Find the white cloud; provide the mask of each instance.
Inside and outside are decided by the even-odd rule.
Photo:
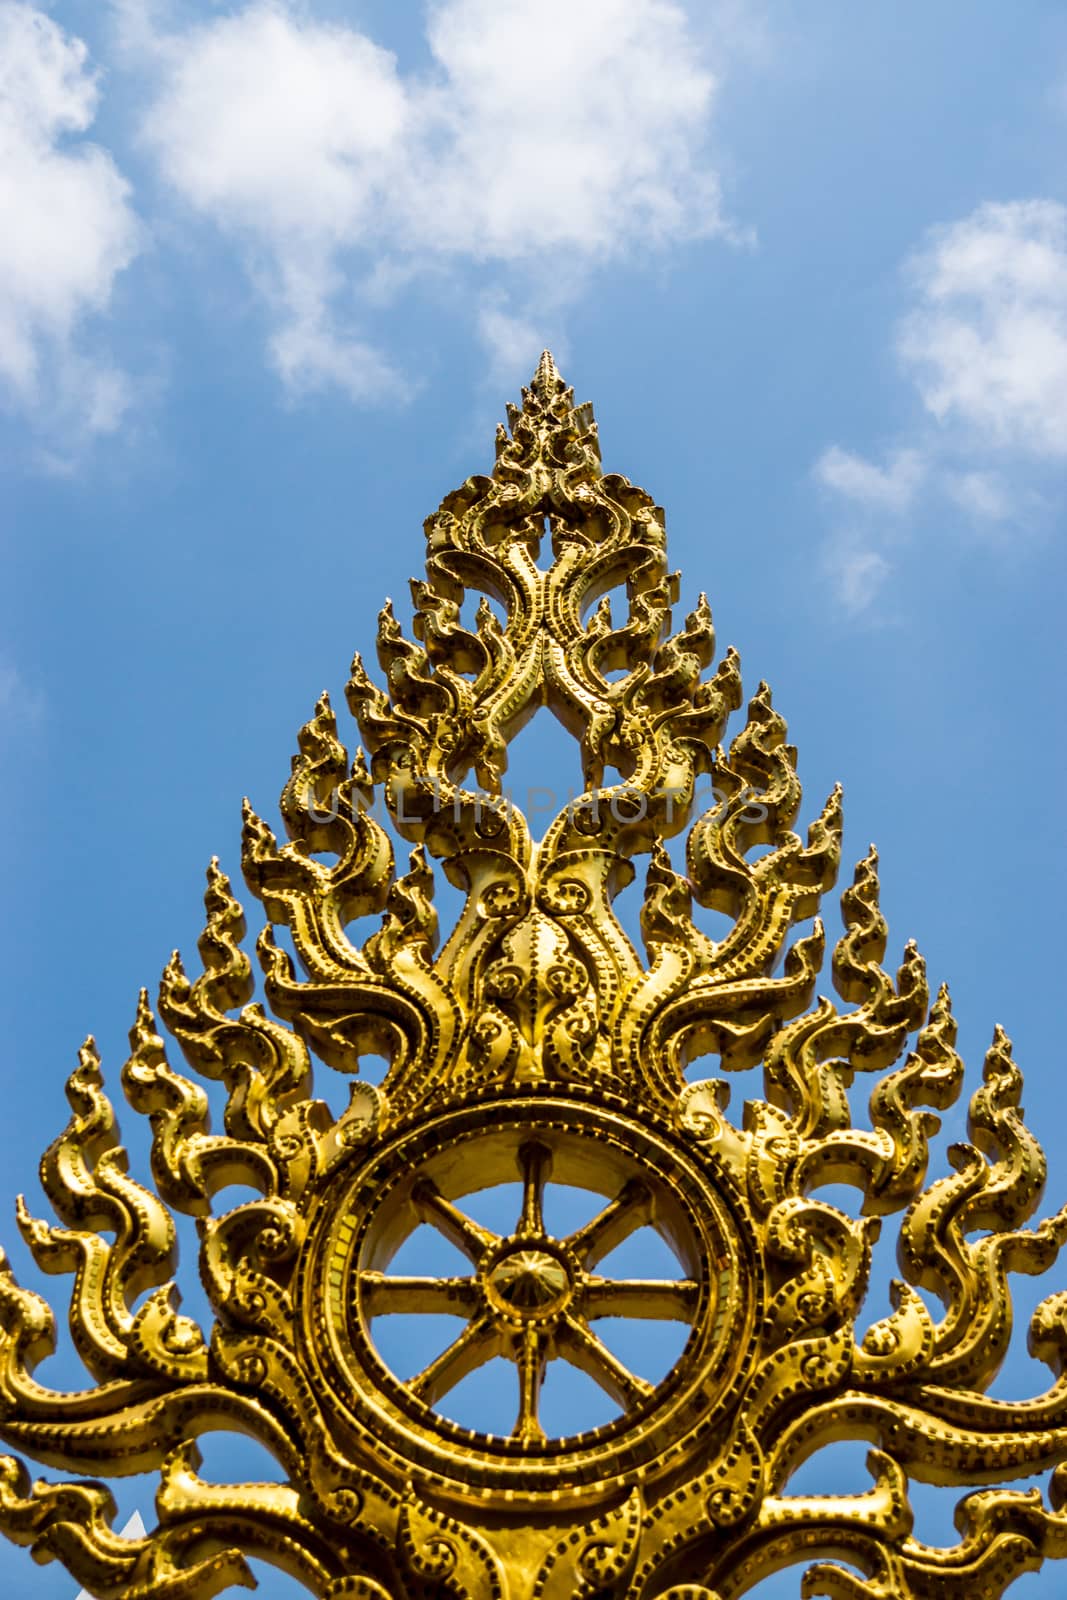
[[[695,160],[716,84],[698,60],[683,10],[668,0],[551,0],[503,5],[496,0],[447,0],[431,13],[428,44],[443,74],[438,88],[418,104],[429,140],[413,190],[408,225],[419,245],[509,260],[566,248],[590,257],[615,256],[640,234],[644,242],[699,235],[722,227],[717,180]]]
[[[403,397],[408,391],[408,386],[379,350],[356,335],[347,335],[340,327],[326,322],[318,305],[304,317],[288,317],[270,338],[269,347],[273,365],[294,396],[335,385],[357,403],[381,402]]]
[[[331,385],[340,389],[357,403],[390,401],[404,396],[409,388],[381,352],[364,339],[350,318],[330,309],[330,297],[338,289],[338,276],[328,262],[320,259],[298,261],[295,256],[286,263],[281,291],[268,281],[265,286],[268,299],[284,301],[284,314],[278,317],[268,345],[272,363],[294,397]]]
[[[898,450],[883,468],[835,445],[829,448],[817,462],[814,471],[817,479],[824,485],[846,498],[874,508],[892,512],[904,512],[910,507],[925,475],[925,464],[919,452],[911,449]]]
[[[321,22],[282,0],[255,0],[242,9],[186,29],[153,35],[146,55],[160,76],[142,130],[166,180],[188,205],[240,242],[253,280],[266,294],[274,322],[270,346],[275,367],[294,389],[337,383],[357,399],[400,390],[402,382],[365,335],[389,283],[472,264],[486,277],[479,329],[497,358],[541,344],[503,306],[503,284],[563,267],[575,283],[600,262],[678,240],[730,231],[722,215],[718,179],[705,150],[716,87],[675,0],[517,0],[438,0],[427,21],[431,69],[402,73],[396,58],[354,27]]]
[[[913,376],[926,407],[940,422],[960,424],[984,444],[1052,458],[1067,458],[1067,208],[1048,199],[982,205],[968,217],[934,232],[929,247],[911,263],[920,303],[901,325],[898,348],[906,370]]]
[[[906,265],[914,303],[897,324],[895,343],[902,371],[914,383],[925,414],[906,445],[895,450],[884,467],[835,445],[825,451],[812,469],[817,481],[865,513],[863,546],[831,541],[831,564],[840,597],[851,610],[863,610],[890,570],[886,552],[900,541],[907,513],[922,513],[928,496],[936,496],[963,513],[963,528],[1006,551],[1019,549],[1019,535],[1045,520],[1046,501],[1031,482],[1036,465],[1067,462],[1067,207],[1049,199],[982,204],[966,218],[931,230],[924,246]]]
[[[505,379],[516,371],[534,371],[540,352],[549,344],[561,360],[565,359],[561,342],[548,335],[544,326],[527,317],[515,315],[499,299],[484,303],[478,314],[478,333],[490,356],[493,376]]]
[[[944,481],[944,488],[949,497],[972,517],[992,522],[1002,522],[1012,517],[1015,509],[1014,497],[1000,474],[983,471],[969,471],[961,473],[946,473]]]
[[[99,92],[84,45],[34,6],[10,0],[0,5],[0,387],[9,405],[83,434],[112,431],[129,401],[127,378],[106,358],[94,357],[83,345],[86,321],[108,307],[116,277],[138,252],[138,226],[129,202],[129,187],[107,152],[84,141],[70,144],[70,136],[84,134],[94,121]]]
[[[888,561],[879,551],[853,537],[832,539],[823,550],[823,568],[830,581],[833,594],[839,605],[851,616],[856,616],[869,608],[888,577],[891,569]]]
[[[258,4],[167,40],[164,87],[146,125],[167,179],[191,202],[226,227],[242,227],[271,240],[286,241],[297,259],[373,225],[372,205],[389,186],[394,152],[409,110],[393,57],[353,29],[299,22],[280,5]]]

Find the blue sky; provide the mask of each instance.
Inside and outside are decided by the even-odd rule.
[[[325,686],[338,701],[353,648],[371,649],[379,603],[422,567],[421,521],[462,478],[490,467],[493,429],[546,344],[599,419],[606,469],[625,472],[662,501],[685,600],[707,589],[721,642],[739,647],[748,691],[767,678],[799,748],[810,817],[836,778],[845,784],[847,864],[877,840],[894,955],[914,936],[936,981],[950,980],[973,1086],[996,1020],[1007,1028],[1026,1076],[1028,1117],[1050,1147],[1049,1209],[1067,1197],[1061,1090],[1064,491],[1067,438],[1067,13],[1058,3],[802,4],[444,0],[428,8],[379,4],[0,3],[0,529],[4,566],[0,670],[4,882],[2,1192],[37,1197],[36,1156],[66,1119],[62,1085],[90,1028],[116,1085],[138,989],[200,931],[203,869],[214,852],[237,880],[241,795],[269,814],[299,728]],[[541,716],[515,752],[515,789],[572,758]],[[69,1579],[1,1548],[6,1592],[72,1596]],[[1,1234],[22,1280],[35,1281],[10,1213]],[[1022,1357],[1003,1381],[1018,1395],[1045,1381]],[[1021,1596],[1058,1593],[1052,1571],[1019,1583]],[[952,1541],[948,1517],[931,1507],[930,1537]],[[1018,1343],[1038,1290],[1023,1283]],[[266,1596],[297,1592],[270,1577]]]

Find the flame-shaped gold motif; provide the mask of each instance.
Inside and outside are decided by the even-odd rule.
[[[131,1178],[91,1040],[67,1086],[73,1115],[40,1169],[58,1226],[18,1211],[19,1227],[41,1269],[71,1276],[70,1330],[94,1385],[75,1394],[51,1391],[32,1376],[55,1342],[51,1310],[0,1262],[0,1435],[15,1451],[72,1474],[158,1472],[157,1525],[139,1539],[119,1536],[109,1490],[89,1479],[32,1483],[18,1458],[0,1457],[0,1528],[107,1600],[202,1600],[251,1579],[246,1556],[273,1562],[328,1600],[729,1600],[790,1561],[808,1565],[802,1592],[841,1600],[997,1596],[1018,1573],[1067,1552],[1067,1293],[1051,1294],[1033,1315],[1029,1349],[1054,1375],[1037,1399],[1006,1402],[986,1394],[1012,1334],[1009,1272],[1045,1272],[1067,1234],[1067,1208],[1027,1229],[1044,1187],[1045,1158],[1018,1111],[1022,1079],[999,1029],[970,1103],[970,1143],[951,1147],[951,1174],[925,1187],[929,1139],[963,1082],[947,990],[932,999],[916,948],[888,975],[874,850],[856,868],[830,970],[841,1004],[813,997],[825,950],[817,910],[839,867],[840,799],[834,792],[803,840],[792,830],[802,797],[785,725],[762,684],[728,747],[720,742],[742,690],[733,652],[708,676],[715,645],[706,601],[672,634],[663,514],[640,488],[600,470],[596,426],[546,356],[499,439],[493,476],[469,478],[427,522],[427,579],[414,583],[414,642],[385,606],[377,640],[385,693],[355,659],[347,697],[365,745],[351,764],[325,695],[305,729],[280,802],[288,843],[246,806],[243,873],[268,918],[257,945],[271,1017],[253,999],[243,913],[217,863],[209,868],[201,975],[191,981],[176,954],[163,975],[157,1012],[195,1076],[177,1071],[143,994],[121,1086],[152,1127],[152,1191]],[[499,799],[510,738],[543,705],[579,740],[585,787],[535,840],[522,813]],[[540,1395],[547,1363],[559,1359],[592,1378],[618,1408],[615,1420],[582,1435],[548,1437]],[[598,1320],[626,1316],[678,1322],[690,1330],[681,1357],[658,1385],[633,1373],[597,1333]],[[401,1312],[458,1316],[461,1332],[406,1382],[394,1375],[375,1344],[376,1319]],[[515,1413],[486,1435],[452,1422],[440,1404],[466,1375],[495,1357],[515,1366]],[[251,1434],[281,1463],[286,1483],[213,1484],[200,1477],[196,1438],[215,1429]],[[788,1493],[792,1473],[825,1444],[869,1440],[871,1486],[824,1499]],[[967,1487],[952,1548],[912,1538],[908,1478]],[[201,1274],[216,1320],[203,1330],[178,1310],[174,1210],[198,1218]],[[903,1212],[891,1315],[859,1323],[880,1217]],[[656,1228],[679,1264],[673,1277],[633,1281],[597,1269],[640,1226]],[[454,1276],[402,1276],[387,1269],[420,1223],[455,1245],[466,1266]],[[548,1181],[596,1192],[599,1210],[569,1232],[552,1232],[543,1205]],[[727,1073],[763,1064],[764,1096],[731,1122],[726,1078],[686,1077],[708,1055]],[[509,1180],[520,1184],[518,1212],[503,1232],[474,1220],[467,1197]],[[643,960],[612,909],[644,855]],[[312,1060],[354,1077],[350,1105],[339,1118],[312,1096]],[[439,952],[431,857],[465,899]],[[847,1094],[857,1072],[877,1074],[866,1127],[854,1127]],[[731,919],[718,943],[694,923],[693,901]],[[213,1133],[200,1077],[225,1090],[223,1131]],[[856,1189],[858,1218],[818,1196],[830,1184]],[[1048,1494],[993,1486],[1052,1468]],[[389,1062],[380,1090],[357,1074],[371,1055]],[[394,869],[393,835],[413,845],[407,871]],[[364,915],[378,924],[360,948],[347,931]],[[666,841],[685,834],[685,874],[674,867]],[[624,585],[627,617],[617,625],[607,593]],[[701,777],[713,780],[715,805],[696,804]],[[234,1184],[258,1194],[224,1208]]]

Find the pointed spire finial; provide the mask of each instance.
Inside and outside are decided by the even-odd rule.
[[[528,387],[523,385],[521,392],[521,406],[507,404],[508,431],[499,428],[496,440],[496,455],[498,463],[509,449],[521,424],[532,425],[537,429],[563,429],[581,439],[583,448],[589,452],[599,475],[600,451],[591,402],[575,405],[574,390],[566,384],[549,350],[545,348]],[[545,449],[545,439],[541,438],[537,448]]]
[[[556,392],[562,381],[551,352],[545,348],[542,354],[531,384],[532,390],[544,401]]]

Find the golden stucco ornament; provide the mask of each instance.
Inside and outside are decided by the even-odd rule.
[[[384,693],[355,659],[347,697],[365,746],[350,763],[325,695],[305,729],[280,803],[288,842],[246,807],[243,874],[267,916],[256,946],[272,1017],[255,1002],[243,912],[213,862],[198,978],[175,956],[162,976],[157,1018],[142,995],[121,1087],[152,1128],[151,1189],[131,1178],[91,1040],[67,1086],[73,1116],[40,1168],[58,1226],[18,1209],[18,1223],[41,1269],[71,1278],[70,1330],[94,1384],[74,1395],[39,1386],[32,1372],[54,1343],[52,1311],[4,1268],[0,1277],[0,1435],[12,1450],[76,1478],[35,1484],[17,1456],[0,1458],[0,1527],[43,1562],[58,1557],[93,1594],[115,1600],[202,1600],[251,1579],[246,1556],[277,1564],[327,1600],[731,1600],[786,1563],[806,1566],[801,1592],[840,1600],[998,1596],[1016,1574],[1067,1553],[1067,1293],[1051,1294],[1033,1315],[1029,1349],[1053,1374],[1037,1399],[1007,1402],[986,1395],[1012,1334],[1009,1272],[1045,1272],[1067,1234],[1067,1209],[1029,1227],[1045,1182],[1045,1158],[1019,1113],[1021,1075],[999,1030],[970,1103],[970,1143],[951,1147],[951,1174],[926,1186],[929,1138],[963,1080],[947,991],[931,999],[917,950],[888,975],[874,850],[855,869],[829,971],[840,1003],[815,994],[825,949],[816,911],[839,866],[840,808],[836,791],[801,839],[795,753],[764,685],[728,746],[720,741],[742,693],[733,651],[712,672],[713,634],[705,600],[673,635],[662,511],[623,477],[601,474],[595,425],[546,356],[499,440],[493,475],[468,479],[427,522],[427,579],[413,583],[414,641],[385,607],[377,639]],[[509,738],[544,704],[579,741],[585,787],[535,840],[522,813],[500,799]],[[588,1375],[614,1402],[615,1420],[576,1436],[548,1436],[540,1396],[547,1364],[558,1359]],[[617,1316],[666,1320],[689,1328],[680,1359],[655,1385],[632,1372],[597,1331]],[[195,1439],[215,1429],[248,1433],[278,1458],[286,1483],[207,1483]],[[446,1398],[465,1377],[495,1358],[514,1365],[514,1407],[488,1435],[451,1421]],[[381,1320],[397,1314],[458,1316],[460,1333],[402,1382],[379,1350]],[[792,1473],[829,1442],[869,1440],[869,1482],[833,1498],[790,1494]],[[908,1479],[963,1486],[956,1545],[934,1548],[912,1538]],[[199,1219],[200,1270],[216,1319],[203,1329],[178,1309],[174,1210]],[[157,1524],[139,1539],[119,1536],[109,1489],[89,1478],[158,1470]],[[869,1326],[862,1312],[879,1218],[901,1212],[893,1310]],[[678,1272],[649,1282],[611,1274],[607,1257],[638,1227],[658,1230]],[[420,1224],[457,1247],[462,1269],[438,1277],[389,1270]],[[548,1182],[598,1194],[591,1218],[566,1232],[545,1222]],[[611,908],[645,856],[641,958]],[[312,1061],[352,1077],[351,1102],[339,1118],[312,1096]],[[497,1230],[471,1215],[476,1191],[518,1183],[516,1214]],[[465,899],[454,928],[439,949],[431,857]],[[728,1074],[761,1063],[766,1097],[729,1116]],[[848,1095],[856,1073],[875,1074],[867,1127],[854,1127]],[[730,919],[718,943],[694,923],[693,900]],[[212,1132],[203,1077],[223,1086],[224,1125]],[[857,1216],[819,1196],[829,1184],[854,1188]],[[380,1090],[358,1074],[368,1056],[389,1062]],[[1052,1468],[1047,1490],[996,1487]],[[191,1078],[168,1058],[160,1023],[179,1045]],[[345,930],[368,915],[377,927],[360,947]],[[393,835],[413,845],[407,869],[394,868]],[[607,592],[625,587],[624,620],[616,621]],[[666,845],[685,834],[685,874]],[[696,1077],[705,1056],[726,1076]]]

